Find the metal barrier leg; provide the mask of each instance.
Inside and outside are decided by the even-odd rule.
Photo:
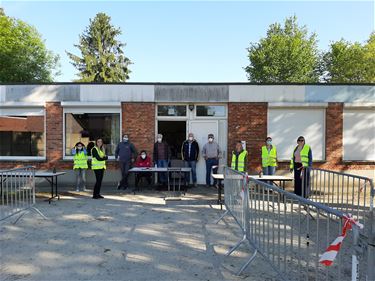
[[[258,250],[256,248],[254,253],[249,259],[241,268],[237,273],[236,275],[238,276],[242,274],[242,273],[247,267],[255,258],[257,254]]]
[[[241,244],[247,240],[247,238],[246,234],[244,234],[242,239],[235,244],[225,255],[228,256],[232,254]]]
[[[227,209],[223,214],[215,223],[216,224],[218,224],[229,212]]]

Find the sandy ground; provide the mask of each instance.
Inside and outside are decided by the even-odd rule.
[[[90,193],[63,192],[60,201],[53,201],[50,205],[41,198],[38,198],[36,207],[50,219],[46,220],[34,212],[27,213],[14,225],[11,219],[0,225],[0,280],[159,280],[276,280],[276,274],[259,255],[240,277],[235,275],[252,252],[244,245],[231,256],[225,258],[225,252],[241,238],[239,228],[229,216],[217,225],[213,224],[223,212],[216,203],[216,190],[208,190],[202,187],[190,189],[181,201],[166,202],[160,192],[145,190],[136,196],[129,191],[119,192],[112,187],[108,187],[101,190],[106,199],[93,200]]]

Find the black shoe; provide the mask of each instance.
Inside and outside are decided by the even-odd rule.
[[[96,199],[100,199],[100,197],[98,196],[94,196],[91,198]]]
[[[101,195],[96,196],[99,198],[97,199],[101,199],[105,198]]]
[[[117,186],[117,190],[120,190],[121,189],[121,185],[119,183]]]

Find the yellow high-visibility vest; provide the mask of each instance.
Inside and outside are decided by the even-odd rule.
[[[308,155],[310,150],[310,146],[305,144],[300,153],[301,159],[301,160],[303,167],[308,167],[309,163],[309,159]],[[294,167],[294,160],[293,162],[294,157],[294,153],[297,147],[293,150],[293,151],[290,164],[290,169],[293,169]]]
[[[78,150],[74,156],[74,164],[73,169],[79,169],[79,168],[83,169],[87,169],[88,167],[87,162],[88,158],[86,154],[82,151],[83,152],[78,152]]]
[[[106,162],[105,160],[101,161],[98,160],[94,157],[92,157],[92,170],[101,169],[106,169]],[[97,150],[99,157],[103,158],[105,155],[105,153],[100,149],[95,146],[94,148],[93,146],[92,152],[95,148]]]
[[[245,166],[245,158],[247,155],[247,151],[243,150],[238,156],[237,169],[238,171],[243,172],[244,172],[246,167]],[[235,169],[236,160],[236,156],[235,152],[232,152],[232,157],[231,168],[234,169]]]
[[[277,166],[277,160],[276,162],[277,157],[277,153],[276,148],[273,144],[272,147],[270,151],[268,153],[268,150],[266,146],[263,146],[262,149],[262,167],[275,166]]]

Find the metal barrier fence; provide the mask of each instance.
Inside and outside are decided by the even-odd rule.
[[[0,194],[1,198],[0,207],[0,221],[3,221],[15,215],[19,214],[19,216],[14,223],[16,223],[27,211],[32,210],[36,212],[44,218],[46,218],[38,209],[34,207],[35,203],[35,171],[33,167],[29,166],[28,167],[18,168],[7,170],[0,170]]]
[[[350,213],[358,220],[362,223],[368,224],[368,219],[369,210],[373,210],[374,203],[375,191],[372,179],[364,177],[345,173],[314,168],[307,168],[303,181],[305,187],[302,191],[307,193],[307,197],[313,201],[322,203],[323,204],[339,210],[345,213]]]
[[[279,279],[286,280],[372,280],[372,276],[369,270],[371,260],[367,259],[367,269],[366,265],[366,258],[359,250],[359,229],[357,225],[353,225],[353,231],[348,232],[334,263],[328,267],[319,263],[320,255],[324,253],[331,242],[342,234],[346,215],[341,211],[285,191],[275,186],[253,179],[246,184],[247,175],[226,171],[226,176],[234,174],[238,176],[224,182],[226,214],[231,214],[240,226],[244,237],[226,255],[230,255],[242,242],[248,241],[254,251],[253,255],[249,259],[241,268],[237,274],[241,274],[256,256],[258,252],[277,271]],[[232,204],[233,200],[227,202],[228,198],[236,197],[240,189],[243,190],[244,198],[241,204]],[[244,208],[240,212],[238,208]]]

